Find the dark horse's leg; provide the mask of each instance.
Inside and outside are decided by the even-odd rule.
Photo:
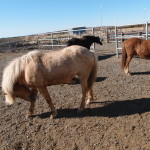
[[[48,104],[49,104],[52,114],[50,118],[52,119],[56,117],[57,115],[57,111],[52,103],[51,97],[50,96],[46,87],[45,87],[38,88],[39,91],[43,96]]]
[[[133,54],[131,55],[127,55],[127,58],[124,71],[127,75],[131,75],[130,71],[129,70],[129,64],[134,55]]]

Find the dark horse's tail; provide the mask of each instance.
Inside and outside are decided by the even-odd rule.
[[[97,66],[98,62],[97,57],[95,53],[95,52],[90,51],[93,53],[94,59],[94,64],[89,77],[88,80],[88,89],[89,91],[92,87],[95,81],[97,74]]]
[[[122,46],[122,70],[124,70],[127,58],[126,48],[125,47],[125,43],[123,43]]]

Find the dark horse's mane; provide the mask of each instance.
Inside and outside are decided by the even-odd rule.
[[[100,38],[95,36],[84,36],[81,38],[73,38],[67,41],[67,46],[75,45],[79,45],[88,48],[86,49],[90,49],[90,48],[93,43],[97,43],[101,45],[103,45]]]

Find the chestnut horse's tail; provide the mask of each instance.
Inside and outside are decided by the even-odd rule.
[[[122,48],[122,70],[124,70],[127,58],[126,48],[125,47],[125,43],[123,43]]]
[[[95,81],[97,74],[97,66],[98,62],[97,57],[95,53],[96,52],[93,52],[91,51],[94,57],[94,64],[89,77],[87,82],[89,91],[92,87]]]

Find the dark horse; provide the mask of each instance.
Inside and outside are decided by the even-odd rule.
[[[150,59],[150,40],[145,40],[137,38],[132,38],[127,40],[123,43],[122,48],[122,70],[126,73],[124,74],[130,75],[129,68],[129,64],[134,55],[137,55],[141,57],[141,58]]]
[[[83,36],[83,37],[79,39],[80,38],[73,38],[67,41],[67,46],[76,45],[82,46],[88,48],[86,49],[90,49],[90,48],[93,43],[97,43],[101,45],[103,45],[100,38],[99,37],[91,36]]]

